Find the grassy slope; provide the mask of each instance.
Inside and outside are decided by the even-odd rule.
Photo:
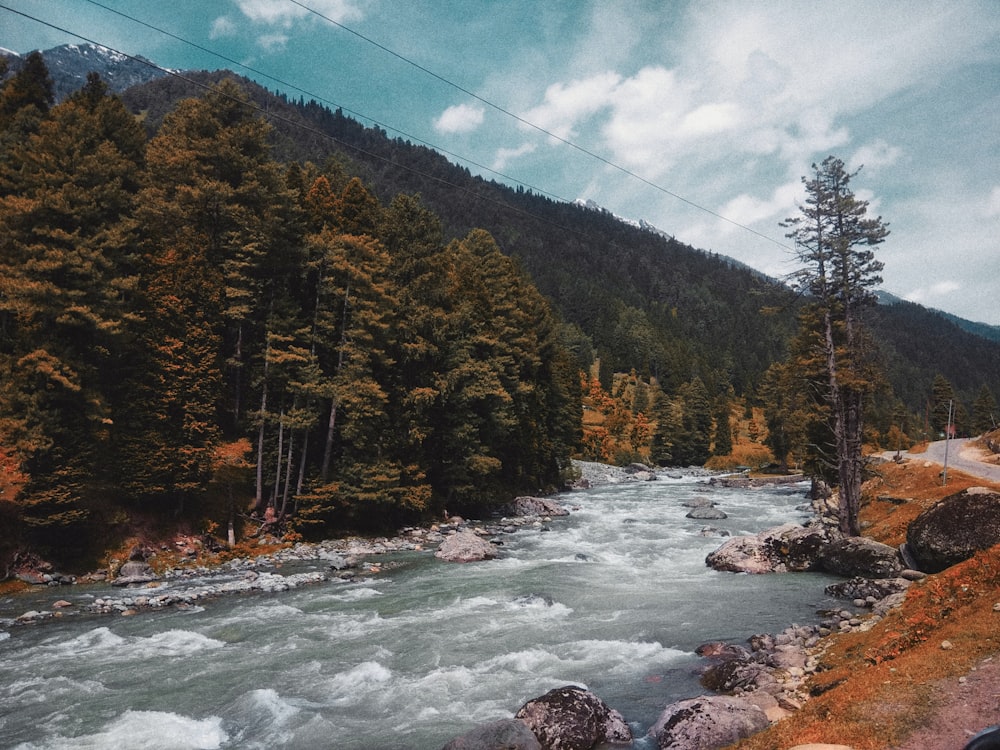
[[[742,750],[771,750],[809,743],[830,742],[846,744],[858,750],[881,750],[894,747],[929,720],[935,705],[933,681],[965,675],[982,659],[1000,653],[1000,613],[992,609],[1000,599],[1000,544],[972,559],[913,585],[903,605],[869,631],[829,636],[821,662],[824,670],[813,677],[810,686],[815,697],[791,717],[732,747]],[[948,487],[942,487],[937,465],[924,466],[918,459],[901,465],[887,464],[879,468],[879,476],[868,483],[862,521],[866,535],[895,546],[904,540],[908,523],[937,500],[971,486],[990,486],[1000,491],[1000,486],[956,472],[949,472]],[[954,647],[941,648],[946,640]]]

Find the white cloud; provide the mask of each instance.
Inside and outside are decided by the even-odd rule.
[[[858,148],[848,161],[849,169],[853,171],[863,166],[865,175],[871,176],[883,168],[896,164],[902,154],[902,150],[887,143],[883,140],[879,139]]]
[[[500,148],[497,152],[491,169],[500,171],[505,169],[509,163],[518,158],[534,152],[537,147],[531,143],[526,143],[514,148]]]
[[[934,306],[936,300],[939,302],[944,298],[958,291],[962,288],[961,284],[953,280],[946,280],[927,286],[920,287],[911,291],[904,296],[905,299],[912,302]]]
[[[219,16],[212,24],[209,34],[209,38],[213,40],[225,37],[229,37],[235,35],[236,31],[236,25],[228,16]]]
[[[289,39],[288,35],[284,33],[270,33],[261,35],[257,39],[258,44],[267,51],[272,51],[284,49]]]
[[[268,25],[277,25],[288,29],[295,21],[310,16],[316,17],[303,7],[284,0],[235,0],[236,5],[243,14],[252,21]],[[353,0],[312,0],[308,5],[318,13],[336,22],[356,21],[363,17],[363,13]]]
[[[993,187],[988,198],[984,214],[986,218],[1000,217],[1000,185],[998,185]]]
[[[484,122],[484,107],[476,105],[461,104],[448,107],[434,122],[434,129],[441,133],[466,133],[474,131]]]
[[[721,215],[733,222],[743,225],[750,225],[767,220],[773,225],[797,213],[796,202],[804,197],[803,187],[800,181],[786,183],[776,187],[769,199],[762,199],[743,193],[726,203],[719,211]],[[734,229],[731,224],[727,227]]]
[[[542,103],[524,113],[523,119],[563,139],[575,138],[575,128],[580,121],[607,107],[611,102],[613,94],[621,79],[617,73],[602,73],[582,80],[576,80],[569,83],[556,83],[547,88]]]

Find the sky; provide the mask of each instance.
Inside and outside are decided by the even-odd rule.
[[[797,268],[781,221],[797,214],[804,196],[801,177],[830,154],[858,171],[851,187],[892,230],[876,254],[885,265],[883,290],[973,320],[1000,326],[1000,3],[996,0],[816,0],[170,0],[0,0],[3,5],[59,27],[61,32],[0,7],[0,46],[23,53],[87,39],[174,69],[230,69],[297,97],[314,98],[399,137],[431,145],[476,173],[566,200],[590,200],[626,219],[643,220],[694,246],[732,257],[774,277],[786,278]]]

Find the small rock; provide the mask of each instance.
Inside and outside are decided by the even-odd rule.
[[[940,647],[943,650],[950,650],[954,648],[953,644],[949,640],[945,640],[941,642]]]
[[[726,513],[714,507],[707,506],[692,509],[686,514],[686,518],[701,520],[721,520],[729,517]]]
[[[505,719],[480,726],[450,741],[442,750],[543,750],[537,739],[525,723],[517,719]]]
[[[73,606],[71,602],[64,600],[58,600],[52,604],[52,608],[62,608],[69,607]]]

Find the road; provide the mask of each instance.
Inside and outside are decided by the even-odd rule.
[[[982,451],[969,445],[970,439],[953,439],[947,442],[947,462],[949,470],[954,469],[961,471],[969,475],[1000,483],[1000,466],[976,460],[977,455],[982,455]],[[927,450],[923,453],[904,453],[905,457],[916,461],[923,460],[941,464],[945,463],[945,451],[946,441],[936,441],[928,444]]]

